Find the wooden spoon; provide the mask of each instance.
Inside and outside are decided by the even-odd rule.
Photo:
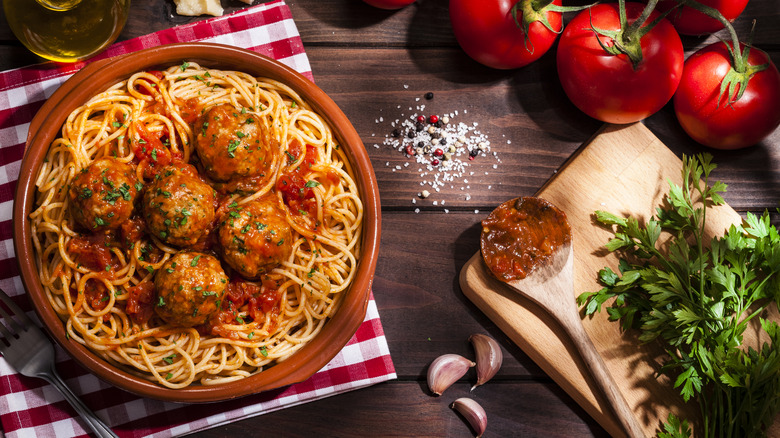
[[[571,240],[571,229],[564,213],[545,200],[534,197],[524,197],[507,201],[495,209],[483,222],[483,230],[481,234],[481,251],[483,258],[491,273],[521,295],[533,301],[551,315],[561,326],[573,342],[591,375],[610,404],[615,414],[628,436],[632,438],[645,437],[644,431],[608,371],[605,364],[584,329],[574,297],[573,282],[573,254]]]

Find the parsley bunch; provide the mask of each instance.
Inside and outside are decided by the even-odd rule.
[[[631,217],[620,217],[604,211],[596,211],[596,219],[601,223],[614,228],[614,236],[605,247],[620,254],[619,274],[607,267],[599,272],[599,281],[604,287],[599,292],[585,292],[577,298],[587,316],[599,311],[606,303],[610,321],[620,321],[624,330],[639,329],[641,342],[659,342],[668,354],[658,373],[670,376],[685,401],[694,400],[700,405],[703,420],[695,435],[702,437],[764,437],[780,407],[780,355],[776,348],[780,343],[778,324],[764,318],[769,306],[780,307],[780,237],[776,228],[770,224],[768,211],[759,217],[749,213],[743,225],[732,225],[723,236],[706,241],[704,234],[707,207],[722,204],[726,185],[720,182],[709,184],[709,175],[716,166],[708,153],[694,157],[683,157],[683,185],[670,184],[670,189],[653,217],[644,224]],[[692,429],[688,423],[671,415],[657,435],[664,438],[690,437]],[[762,345],[755,348],[743,345],[743,334],[748,327],[760,333]]]

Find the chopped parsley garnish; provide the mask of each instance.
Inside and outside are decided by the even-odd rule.
[[[235,151],[238,147],[240,145],[240,141],[236,140],[235,140],[228,142],[228,149],[227,147],[229,157],[234,158],[235,156]]]
[[[287,154],[288,160],[288,165],[296,163],[298,161],[297,158],[288,151],[285,151],[286,156]]]
[[[91,189],[85,187],[85,188],[82,189],[78,196],[79,199],[89,199],[92,195],[93,193]]]

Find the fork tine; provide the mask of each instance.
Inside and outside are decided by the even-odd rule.
[[[7,322],[5,323],[0,323],[0,335],[1,333],[9,345],[15,337],[13,333],[6,327]],[[2,307],[0,307],[0,314],[4,321],[11,321],[11,319]],[[4,344],[0,343],[0,348],[1,350]]]
[[[10,321],[11,326],[17,333],[25,330],[24,325],[30,326],[32,323],[26,315],[24,311],[16,305],[8,295],[0,288],[0,300],[8,307],[12,314],[16,316],[21,321],[21,325],[13,319],[0,307],[1,314],[5,320]]]
[[[9,308],[12,312],[18,315],[25,315],[24,311],[14,303],[10,296],[5,293],[4,290],[0,289],[0,298]]]

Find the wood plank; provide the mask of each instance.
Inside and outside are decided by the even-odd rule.
[[[446,7],[442,2],[426,2],[395,12],[380,11],[355,0],[351,8],[342,0],[289,3],[305,44],[316,81],[347,113],[367,146],[379,179],[383,203],[386,208],[436,210],[494,206],[511,197],[532,194],[550,178],[574,150],[596,132],[602,123],[585,116],[569,103],[558,82],[553,52],[528,67],[512,71],[492,70],[473,62],[455,45],[431,38],[433,34],[449,33],[440,23],[447,22]],[[477,123],[501,161],[478,159],[467,161],[469,171],[428,199],[414,199],[425,187],[420,185],[440,172],[428,172],[397,150],[381,144],[392,131],[390,122],[410,116],[408,108],[421,105],[416,99],[431,90],[437,97],[426,105],[426,111],[440,113],[459,111],[458,122]],[[780,196],[780,167],[773,165],[780,161],[780,149],[770,146],[780,142],[779,129],[762,145],[738,152],[716,152],[716,160],[720,165],[714,176],[730,184],[726,200],[738,211],[774,209]],[[148,8],[133,8],[131,19],[121,37],[125,39],[156,30],[205,18],[176,16],[171,1],[151,0]],[[671,105],[644,121],[677,155],[708,150],[689,140],[676,122]],[[0,45],[0,70],[35,62],[39,60],[17,43]],[[762,15],[761,22],[778,22],[775,13],[759,14],[761,2],[750,2],[747,14]],[[421,39],[426,44],[397,45],[391,36],[398,34]],[[385,17],[378,21],[367,18],[366,25],[353,13],[366,10]],[[686,47],[695,48],[710,39],[686,39]],[[0,32],[9,32],[4,16],[0,16]],[[225,5],[235,11],[243,3],[232,1]],[[385,33],[391,37],[381,45],[377,42]],[[777,62],[780,51],[772,52]]]
[[[449,20],[448,0],[433,0],[419,1],[398,11],[386,11],[372,7],[358,0],[321,0],[316,2],[288,0],[287,3],[306,44],[324,45],[427,46],[457,45]],[[142,3],[132,3],[126,27],[120,38],[126,39],[182,24],[210,18],[210,16],[191,17],[175,15],[175,6],[172,0],[148,0]],[[780,39],[780,13],[771,0],[752,0],[734,26],[741,37],[747,38],[752,19],[757,19],[756,37],[753,43],[757,46],[777,46]],[[222,0],[225,14],[248,7],[238,0]],[[687,46],[691,47],[707,43],[716,39],[697,37],[682,37]],[[12,34],[7,26],[0,25],[0,41],[13,40]],[[590,3],[586,0],[573,0],[570,5],[582,5]],[[564,14],[566,23],[573,17],[574,13]],[[1,10],[0,23],[5,21],[4,14]],[[255,6],[264,1],[255,0]]]
[[[371,7],[358,0],[323,0],[315,2],[288,0],[288,4],[306,45],[383,46],[457,46],[449,20],[448,0],[432,0],[420,1],[398,11],[387,11]],[[170,27],[210,18],[210,16],[189,17],[176,15],[173,0],[149,0],[142,3],[131,3],[130,16],[119,39],[127,39]],[[734,25],[740,37],[747,38],[752,19],[758,19],[754,44],[766,50],[776,49],[780,40],[780,10],[774,7],[772,0],[752,0]],[[11,41],[14,37],[5,21],[5,14],[0,9],[0,42]],[[716,37],[682,37],[686,47],[694,47],[714,41]],[[246,8],[246,4],[237,0],[222,0],[222,4],[226,14]],[[573,0],[570,5],[582,5],[590,3],[586,0]],[[566,23],[573,17],[574,13],[564,14]],[[256,0],[255,5],[264,1]]]
[[[444,352],[454,353],[473,358],[473,351],[467,337],[475,333],[489,334],[498,340],[504,351],[505,361],[496,379],[540,377],[545,375],[522,351],[470,302],[461,294],[456,280],[459,270],[478,247],[479,225],[482,215],[471,213],[427,213],[413,214],[398,212],[386,212],[383,216],[383,229],[380,254],[373,286],[374,295],[381,312],[381,316],[398,375],[413,378],[423,378],[429,363]]]
[[[369,51],[349,48],[313,47],[307,49],[316,83],[332,97],[352,121],[368,150],[379,181],[383,206],[388,209],[435,210],[493,206],[513,197],[533,194],[551,177],[574,151],[594,134],[602,124],[584,115],[568,101],[558,81],[554,58],[548,55],[526,68],[511,72],[500,72],[468,63],[458,49],[394,49],[377,48]],[[415,114],[451,113],[457,110],[459,114],[454,120],[468,124],[477,123],[479,131],[487,136],[500,161],[482,155],[468,162],[468,174],[425,200],[415,198],[425,187],[420,183],[432,180],[437,171],[421,176],[426,170],[401,151],[384,144],[393,131],[392,121],[409,119]],[[761,144],[741,151],[718,151],[701,146],[689,139],[677,123],[671,104],[643,122],[660,136],[676,155],[711,152],[719,167],[712,176],[730,185],[725,198],[737,211],[775,209],[780,195],[780,150],[772,145],[780,144],[780,129]],[[429,91],[434,93],[434,100],[426,101],[422,96]],[[384,72],[380,75],[364,75],[366,69]],[[458,65],[457,70],[441,69],[447,65]]]
[[[423,381],[393,381],[339,396],[335,399],[320,400],[279,412],[268,413],[255,420],[244,420],[193,435],[199,437],[227,437],[253,435],[261,430],[282,431],[286,438],[321,436],[327,437],[356,438],[385,436],[402,437],[474,437],[469,427],[449,406],[458,397],[471,397],[484,407],[488,419],[485,437],[561,438],[566,437],[609,437],[606,433],[564,393],[553,384],[533,381],[517,382],[490,382],[470,393],[468,382],[458,382],[439,397],[429,395]]]

